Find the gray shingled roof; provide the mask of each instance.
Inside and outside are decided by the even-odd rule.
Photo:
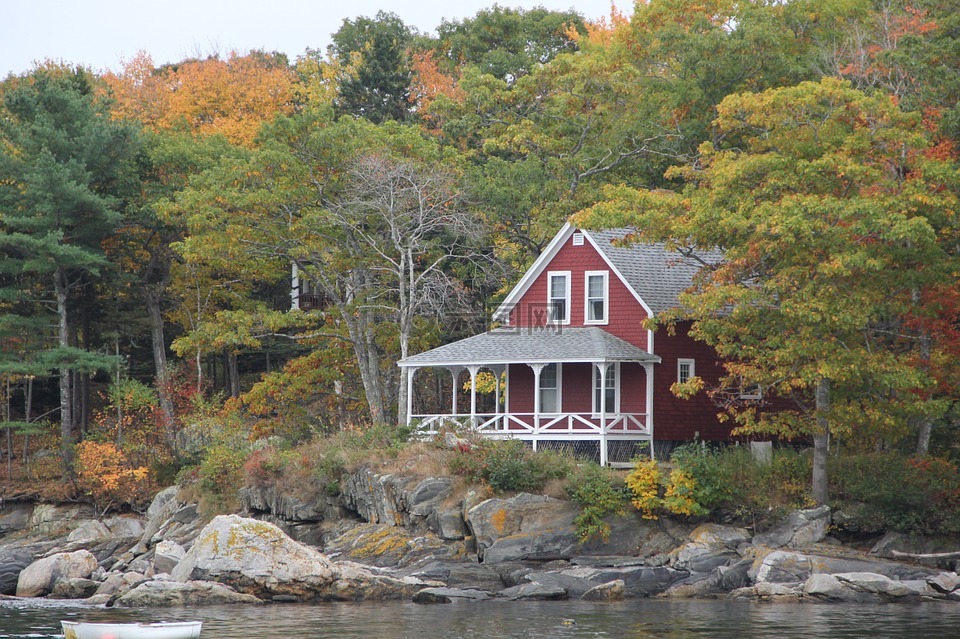
[[[666,250],[664,244],[636,244],[623,247],[612,244],[634,230],[632,229],[611,229],[599,231],[585,231],[609,260],[620,272],[624,278],[656,315],[677,306],[679,293],[691,285],[693,276],[701,266],[699,262],[675,252]],[[722,254],[716,250],[699,253],[700,257],[711,263],[718,261]]]
[[[645,351],[597,327],[519,328],[496,329],[405,358],[399,362],[399,366],[444,366],[489,365],[519,363],[583,362],[659,362],[660,358]]]

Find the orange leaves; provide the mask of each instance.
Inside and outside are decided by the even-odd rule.
[[[87,440],[77,445],[76,452],[76,466],[77,482],[81,489],[93,498],[102,510],[122,504],[135,504],[147,497],[151,488],[148,469],[144,467],[132,467],[123,452],[111,443],[101,443]]]
[[[232,51],[225,60],[215,56],[204,60],[189,60],[176,65],[154,68],[149,56],[140,54],[130,62],[119,76],[109,74],[104,77],[117,99],[116,114],[120,117],[134,118],[157,130],[187,130],[200,135],[221,134],[235,144],[250,145],[263,122],[271,120],[277,113],[291,113],[294,94],[294,74],[282,59],[255,51],[243,57]]]

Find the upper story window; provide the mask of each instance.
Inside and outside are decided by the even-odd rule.
[[[761,400],[763,397],[762,387],[758,384],[754,384],[746,383],[741,377],[740,382],[740,389],[739,398],[745,400]]]
[[[548,272],[548,290],[547,294],[548,322],[558,324],[570,324],[570,303],[571,279],[569,270],[564,272]]]
[[[606,324],[608,320],[608,309],[609,305],[608,298],[608,271],[587,271],[585,275],[585,307],[584,324]]]
[[[695,376],[695,360],[691,359],[678,359],[678,375],[677,379],[678,383],[685,383]]]

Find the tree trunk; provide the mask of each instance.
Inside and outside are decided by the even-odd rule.
[[[230,347],[225,351],[224,374],[225,380],[225,385],[231,397],[236,398],[240,396],[240,385],[238,363],[237,352]]]
[[[918,437],[916,451],[916,455],[922,457],[928,455],[931,434],[932,430],[932,420],[925,416],[920,418],[918,426]],[[929,334],[924,328],[923,333],[920,338],[920,353],[922,365],[925,370],[929,370],[932,344],[932,340]]]
[[[815,392],[816,414],[816,431],[814,435],[814,446],[812,480],[812,487],[813,497],[817,505],[827,505],[829,496],[827,463],[829,452],[829,422],[828,413],[830,406],[830,378],[822,378],[818,380]]]
[[[61,452],[66,473],[71,475],[73,470],[75,435],[74,428],[72,379],[72,370],[68,367],[62,366],[59,371],[60,408],[61,429]],[[70,346],[68,316],[68,287],[66,274],[60,268],[55,271],[55,289],[58,318],[58,342],[61,347],[66,347]]]
[[[171,393],[165,345],[164,326],[159,297],[156,291],[151,287],[146,287],[145,298],[151,329],[152,352],[154,361],[155,377],[155,384],[157,389],[162,423],[163,435],[170,450],[176,452],[176,441],[174,429],[175,417]]]

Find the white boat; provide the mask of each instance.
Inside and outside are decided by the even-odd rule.
[[[62,620],[61,624],[65,639],[197,639],[200,634],[202,621],[139,623],[99,623]]]

